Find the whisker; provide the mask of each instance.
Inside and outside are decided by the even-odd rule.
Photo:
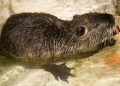
[[[106,39],[104,42],[104,46],[106,46]]]
[[[111,38],[112,36],[111,35],[112,31],[110,26],[109,36],[111,36],[109,38],[111,44]]]

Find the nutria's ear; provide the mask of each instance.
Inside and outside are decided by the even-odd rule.
[[[75,18],[75,20],[79,18],[81,16],[79,15],[74,15],[73,17],[73,21]]]

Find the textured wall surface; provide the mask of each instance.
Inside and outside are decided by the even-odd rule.
[[[1,23],[5,21],[11,14],[11,10],[12,10],[16,13],[27,12],[45,12],[55,15],[60,18],[63,19],[71,19],[74,14],[81,14],[89,12],[95,12],[93,11],[100,12],[104,12],[113,13],[114,15],[114,11],[113,0],[0,0],[0,19]]]
[[[13,12],[17,13],[26,12],[44,12],[52,14],[62,19],[66,19],[68,20],[72,19],[73,15],[76,14],[81,14],[89,12],[105,12],[114,14],[115,13],[114,4],[114,0],[0,0],[0,25],[4,25],[3,24],[8,17],[12,14],[13,14]],[[1,27],[0,30],[1,32]]]
[[[3,57],[1,55],[0,60],[0,86],[120,86],[120,38],[119,39],[120,34],[119,34],[115,37],[117,40],[117,44],[113,47],[108,47],[90,57],[78,60],[68,61],[66,65],[69,67],[74,67],[75,69],[71,71],[72,73],[76,75],[76,77],[69,77],[68,79],[69,83],[59,80],[60,81],[55,80],[55,79],[52,74],[45,71],[41,69],[26,69],[20,65],[10,63],[10,62]],[[91,12],[105,12],[110,13],[114,15],[115,13],[114,2],[115,4],[114,0],[0,0],[0,28],[1,30],[2,26],[8,17],[14,13],[29,12],[44,12],[52,14],[62,19],[64,19],[68,20],[72,19],[73,15],[77,14],[81,14]],[[120,18],[118,15],[116,18],[116,22],[120,25]]]
[[[120,14],[120,0],[116,0],[115,6],[116,8],[116,12],[119,16]]]

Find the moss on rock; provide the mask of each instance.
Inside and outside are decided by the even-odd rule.
[[[116,7],[115,5],[116,10],[116,14],[120,15],[120,0],[116,0]]]

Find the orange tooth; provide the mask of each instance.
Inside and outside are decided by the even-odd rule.
[[[117,35],[120,31],[119,25],[118,27],[117,24],[115,29],[114,27],[113,33],[114,31]]]
[[[120,30],[119,26],[116,26],[117,29],[120,33]]]

